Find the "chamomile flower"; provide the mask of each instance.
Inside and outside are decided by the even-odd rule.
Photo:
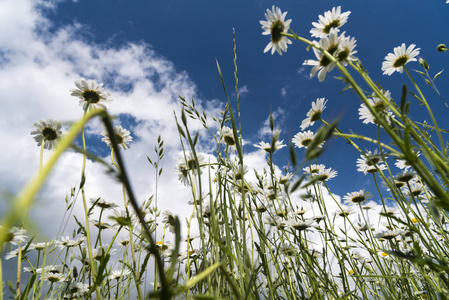
[[[22,229],[17,228],[19,227],[12,227],[8,234],[6,235],[6,239],[5,241],[17,246],[26,241],[27,237],[25,234],[26,232],[26,230]],[[3,230],[1,226],[0,225],[0,230]]]
[[[377,150],[376,148],[373,152],[369,151],[366,152],[366,154],[362,154],[358,160],[357,158],[356,165],[358,167],[357,171],[362,172],[366,175],[366,174],[370,173],[374,173],[378,171],[379,170],[386,170],[386,165],[382,164],[383,160],[381,155],[379,155]]]
[[[354,37],[345,37],[344,32],[340,37],[339,49],[337,50],[336,57],[342,64],[346,66],[348,61],[355,61],[358,59],[353,55],[357,53],[357,50],[354,50],[356,46],[356,41]]]
[[[179,158],[175,164],[175,172],[178,176],[178,180],[180,180],[186,186],[190,184],[189,171],[192,171],[196,176],[198,167],[202,167],[207,164],[206,158],[201,154],[197,153],[197,157],[198,161],[194,157],[193,153],[189,152],[183,157]]]
[[[112,101],[111,94],[105,91],[102,83],[98,83],[94,80],[88,81],[82,77],[80,80],[75,81],[76,89],[70,90],[72,96],[78,97],[80,99],[79,104],[83,106],[83,110],[94,108],[100,108],[106,111],[106,107],[103,103]]]
[[[40,147],[44,142],[44,148],[50,150],[54,148],[62,135],[61,127],[61,123],[52,119],[48,119],[44,120],[40,120],[33,124],[34,129],[31,133],[34,139]]]
[[[360,204],[369,199],[373,197],[373,195],[369,192],[365,192],[362,188],[362,190],[354,192],[347,193],[343,198],[344,202],[348,204]]]
[[[130,149],[129,148],[129,144],[133,139],[134,138],[130,135],[130,131],[129,131],[121,126],[114,126],[113,131],[114,129],[114,135],[115,141],[119,147],[120,147],[124,150]],[[112,143],[108,133],[106,130],[105,130],[100,133],[103,137],[101,140],[104,142],[112,149]]]
[[[276,51],[282,56],[282,51],[287,52],[287,45],[293,43],[286,37],[281,35],[282,32],[287,33],[290,27],[291,19],[285,21],[285,19],[287,12],[282,13],[281,9],[273,5],[271,10],[267,9],[265,15],[266,21],[260,21],[263,31],[262,35],[271,35],[271,40],[264,50],[264,53],[268,52],[271,48],[271,55]]]
[[[375,96],[374,92],[371,99],[368,99],[369,105],[375,109],[377,113],[384,117],[389,124],[391,124],[391,120],[394,116],[390,109],[386,105],[382,99]],[[378,124],[374,116],[366,105],[363,103],[359,109],[359,116],[360,114],[359,120],[363,120],[363,124]],[[382,91],[382,92],[386,99],[391,100],[391,95],[389,91]]]
[[[130,275],[132,273],[128,270],[127,269],[123,270],[112,270],[111,274],[108,277],[108,279],[112,280],[116,279],[117,280],[123,277]]]
[[[292,141],[298,149],[299,148],[307,148],[308,144],[312,141],[315,135],[312,131],[308,130],[309,131],[301,132],[297,133],[293,138]],[[317,146],[320,148],[322,147],[323,143],[322,143]]]
[[[226,126],[223,126],[217,133],[219,136],[220,143],[226,144],[228,146],[232,149],[235,149],[236,145],[236,140],[235,142],[234,134],[232,129]]]
[[[323,169],[318,171],[317,175],[313,175],[313,178],[318,180],[321,181],[327,181],[337,176],[338,172],[336,170],[332,170],[332,168],[327,168],[329,169]]]
[[[338,28],[345,24],[351,12],[349,11],[341,13],[341,6],[332,8],[332,11],[328,11],[324,13],[324,16],[320,15],[318,22],[312,22],[313,27],[310,31],[312,37],[316,37],[323,38],[327,36],[334,27],[338,32]]]
[[[331,71],[335,66],[335,65],[329,58],[325,56],[323,50],[326,50],[329,54],[334,55],[338,54],[339,45],[341,41],[340,37],[338,35],[338,29],[332,28],[328,36],[323,37],[319,42],[320,43],[315,42],[317,47],[320,48],[312,47],[317,60],[305,60],[303,64],[304,65],[314,66],[313,67],[310,74],[310,77],[314,77],[318,71],[318,78],[321,83],[325,79],[326,73]]]
[[[402,44],[402,45],[394,48],[394,53],[390,53],[385,57],[385,61],[382,64],[382,69],[384,75],[386,74],[390,76],[392,74],[396,71],[403,74],[403,67],[409,62],[418,60],[415,57],[419,55],[420,48],[414,49],[416,45],[412,43],[407,49],[405,43]]]
[[[283,140],[279,141],[276,141],[274,145],[274,147],[272,147],[271,143],[261,142],[258,144],[253,144],[253,146],[261,149],[269,153],[273,152],[286,146],[287,145],[283,144]]]
[[[325,165],[323,164],[311,164],[311,165],[306,167],[303,169],[306,173],[311,174],[317,174],[325,170]]]
[[[105,199],[100,197],[101,198],[94,199],[96,198],[91,198],[90,201],[91,204],[99,207],[102,209],[114,209],[118,207],[118,205],[112,202],[110,202],[106,200]]]
[[[406,170],[410,168],[411,168],[411,166],[408,161],[404,159],[398,158],[396,162],[395,161],[395,166],[400,169],[402,170]],[[414,156],[418,157],[420,156],[420,152],[419,151],[413,154],[416,155]]]
[[[306,113],[307,118],[303,120],[301,126],[300,125],[302,131],[303,130],[310,126],[312,126],[315,122],[316,121],[320,119],[322,113],[326,107],[327,100],[324,98],[317,98],[316,102],[312,102],[312,108],[308,111],[307,115]]]

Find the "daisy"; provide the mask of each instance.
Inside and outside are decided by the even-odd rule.
[[[341,8],[339,5],[337,8],[333,7],[332,11],[328,11],[323,14],[325,16],[319,15],[319,22],[312,22],[312,25],[316,28],[312,28],[310,31],[313,37],[323,38],[327,36],[332,28],[336,28],[336,30],[347,22],[348,17],[351,12],[349,11],[341,13]]]
[[[317,174],[325,170],[325,165],[323,164],[311,164],[310,166],[306,167],[303,169],[306,173],[311,174]]]
[[[410,168],[411,166],[407,160],[398,158],[396,162],[395,161],[395,166],[400,169],[402,170],[406,170]],[[417,157],[421,156],[420,155],[420,152],[419,151],[416,153],[413,154]]]
[[[50,273],[46,274],[45,280],[50,281],[52,283],[61,282],[65,280],[65,278],[63,274],[59,273]]]
[[[276,141],[273,148],[270,143],[263,142],[263,141],[258,144],[253,144],[253,146],[261,149],[269,153],[271,153],[286,146],[287,145],[283,144],[283,140],[279,141]]]
[[[25,234],[26,232],[26,230],[17,228],[18,227],[12,227],[8,234],[6,236],[5,242],[8,242],[12,244],[17,246],[22,243],[26,241],[27,237]],[[0,229],[3,230],[1,226],[0,225]]]
[[[266,21],[260,21],[263,31],[262,35],[271,35],[271,40],[264,50],[264,53],[268,52],[271,48],[271,54],[274,54],[274,51],[277,51],[282,56],[282,51],[287,52],[287,44],[293,44],[287,37],[281,35],[282,32],[287,33],[292,19],[285,21],[285,19],[287,12],[282,13],[281,10],[273,5],[271,12],[268,8],[265,14]]]
[[[323,169],[318,172],[316,178],[314,175],[314,178],[320,181],[327,181],[337,176],[338,172],[336,170],[332,170],[332,168],[327,168],[329,169]]]
[[[180,180],[186,186],[190,184],[189,176],[188,175],[189,171],[193,171],[193,172],[196,176],[199,165],[200,168],[207,164],[206,158],[201,154],[197,154],[197,157],[198,161],[196,161],[194,156],[191,152],[187,154],[186,153],[185,157],[179,158],[177,162],[175,164],[175,172],[178,176],[178,180]]]
[[[312,131],[309,130],[305,132],[300,132],[295,135],[292,140],[292,141],[298,149],[299,148],[307,148],[307,146],[313,139],[315,135]],[[323,144],[322,142],[318,147],[321,148]]]
[[[346,66],[348,61],[355,61],[358,59],[353,55],[358,51],[353,49],[356,47],[356,41],[354,37],[349,37],[351,36],[345,37],[343,32],[340,38],[339,49],[338,49],[336,54],[336,58]]]
[[[232,129],[226,126],[222,126],[224,127],[219,131],[217,133],[219,136],[220,143],[223,143],[230,147],[235,149],[236,143],[235,139],[234,138],[234,134]]]
[[[67,295],[69,299],[72,299],[72,297],[83,297],[83,295],[89,291],[89,285],[81,282],[71,282],[68,288],[69,294],[70,295]]]
[[[370,192],[366,192],[362,189],[363,190],[348,193],[343,197],[344,203],[351,204],[360,204],[365,201],[373,197],[373,196]]]
[[[287,222],[289,226],[298,231],[310,231],[309,227],[313,227],[313,225],[315,222],[315,220],[311,219],[303,220],[305,221],[297,220],[293,220],[291,219]]]
[[[412,171],[408,169],[409,170],[404,170],[397,175],[395,176],[395,180],[405,183],[408,182],[414,178],[416,174]]]
[[[34,139],[40,147],[44,142],[44,148],[49,150],[54,148],[62,135],[61,127],[61,123],[52,119],[48,119],[44,120],[40,120],[32,125],[36,129],[31,132],[31,135],[34,135]]]
[[[112,280],[116,279],[117,280],[123,277],[130,275],[132,273],[128,270],[113,270],[109,276],[108,275],[108,279]]]
[[[378,171],[379,170],[386,170],[386,165],[382,164],[383,160],[381,155],[377,154],[377,150],[376,148],[373,152],[369,151],[368,151],[364,154],[360,155],[361,158],[358,158],[356,162],[356,166],[358,167],[357,171],[362,172],[366,175],[366,174],[370,173],[374,173]]]
[[[422,184],[414,180],[413,180],[409,183],[409,187],[405,187],[402,189],[403,193],[409,196],[413,195],[415,197],[419,196],[424,192],[424,188]]]
[[[114,126],[113,131],[114,129],[114,135],[115,141],[119,147],[120,147],[125,150],[129,149],[129,144],[133,139],[134,138],[130,135],[130,131],[129,131],[125,129],[121,126]],[[105,130],[100,133],[103,137],[101,140],[104,142],[112,149],[112,143],[107,131]]]
[[[375,96],[374,92],[371,99],[368,99],[369,105],[375,109],[378,113],[384,117],[389,124],[391,124],[391,119],[395,117],[382,99]],[[358,119],[363,120],[363,124],[378,124],[374,116],[366,105],[363,103],[359,109],[358,109],[360,117]],[[382,91],[383,94],[388,101],[392,100],[390,91]]]
[[[306,113],[307,118],[303,120],[301,126],[300,125],[302,131],[303,130],[310,126],[312,126],[315,122],[316,121],[320,119],[322,113],[326,107],[327,100],[324,98],[317,98],[316,102],[312,102],[312,108],[308,111],[307,115]]]
[[[109,202],[105,200],[106,199],[100,197],[100,198],[95,199],[93,198],[90,199],[90,203],[93,205],[95,205],[103,209],[113,209],[118,207],[118,205],[112,202]]]
[[[320,43],[314,42],[319,49],[313,46],[313,50],[317,60],[305,60],[303,64],[304,65],[314,66],[313,67],[309,76],[313,78],[318,71],[318,80],[321,82],[325,79],[326,73],[331,71],[336,65],[324,55],[323,49],[330,53],[331,55],[335,55],[338,51],[341,40],[338,34],[338,30],[333,28],[330,32],[329,36],[324,37],[318,42]]]
[[[416,44],[411,44],[407,49],[405,43],[402,44],[402,45],[394,48],[394,53],[390,53],[385,57],[385,61],[382,64],[382,68],[383,74],[391,75],[396,71],[403,73],[403,68],[408,62],[412,61],[416,61],[415,57],[419,55],[420,48],[414,49]]]
[[[112,100],[110,92],[105,92],[104,88],[102,83],[98,83],[93,80],[89,82],[86,79],[82,78],[74,82],[78,89],[71,89],[70,91],[72,96],[76,96],[80,99],[79,104],[83,106],[83,110],[85,111],[92,108],[100,108],[106,111],[106,107],[102,102],[111,102]]]

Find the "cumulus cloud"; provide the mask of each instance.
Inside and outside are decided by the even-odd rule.
[[[76,98],[71,96],[69,90],[75,88],[74,81],[82,77],[103,82],[106,90],[112,93],[114,101],[108,104],[108,112],[116,117],[115,124],[129,123],[134,140],[130,149],[123,153],[135,193],[140,201],[147,199],[155,192],[155,172],[147,161],[146,155],[154,158],[153,148],[159,135],[164,139],[165,156],[161,164],[164,168],[163,176],[167,179],[160,181],[160,199],[172,199],[158,202],[161,208],[171,208],[176,213],[181,213],[186,200],[178,196],[186,192],[185,187],[177,182],[173,169],[173,162],[180,153],[179,137],[173,113],[180,114],[181,107],[178,95],[183,95],[187,99],[195,98],[197,108],[201,110],[203,101],[197,98],[197,87],[185,71],[178,71],[173,63],[154,51],[148,43],[128,43],[115,46],[96,44],[84,38],[86,29],[82,24],[75,23],[50,31],[52,23],[45,15],[46,9],[58,9],[50,2],[22,1],[9,0],[0,2],[0,25],[8,29],[0,32],[0,73],[2,101],[3,106],[0,112],[0,137],[4,144],[0,161],[0,171],[3,175],[0,184],[1,191],[15,194],[35,174],[39,164],[39,149],[30,135],[33,123],[40,119],[51,118],[62,121],[66,126],[82,117],[82,110]],[[48,234],[54,234],[54,225],[41,221],[50,219],[56,222],[62,218],[66,205],[64,199],[71,189],[79,185],[83,155],[70,150],[62,156],[36,201],[31,214]],[[86,168],[86,194],[88,198],[103,197],[118,204],[123,204],[121,185],[107,175],[102,165],[88,161]],[[100,142],[103,125],[97,120],[88,124],[88,150],[104,154],[105,161],[109,161],[107,146]],[[216,100],[211,100],[211,104],[203,104],[207,113],[216,114],[220,107]],[[82,213],[82,203],[78,198],[75,214]],[[200,124],[189,121],[190,127],[195,130],[200,129]],[[49,157],[52,152],[45,152],[44,163]]]

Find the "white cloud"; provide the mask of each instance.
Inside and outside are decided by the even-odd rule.
[[[283,97],[285,97],[287,95],[287,91],[289,87],[288,85],[286,86],[285,86],[281,88],[281,92],[280,92]]]
[[[280,128],[284,127],[282,126],[285,121],[286,115],[287,117],[287,112],[283,109],[279,107],[278,109],[271,113],[274,121],[274,130],[279,130],[279,132],[281,132]],[[272,133],[270,125],[270,116],[268,116],[266,120],[263,123],[261,127],[258,132],[258,137],[262,138],[267,138],[268,136],[271,140],[271,137]]]
[[[105,83],[105,89],[112,93],[114,101],[108,104],[108,111],[114,115],[125,114],[138,123],[130,130],[135,139],[129,150],[123,153],[135,193],[140,202],[147,199],[155,192],[155,173],[145,155],[152,157],[157,137],[163,135],[165,156],[161,164],[164,168],[160,184],[159,199],[172,199],[157,202],[161,209],[169,208],[176,214],[183,214],[188,198],[178,196],[186,193],[186,188],[178,182],[173,171],[173,163],[179,152],[179,138],[174,116],[175,111],[180,116],[179,94],[188,99],[195,98],[197,108],[201,109],[202,101],[196,98],[196,86],[186,72],[178,72],[172,63],[153,51],[149,45],[144,43],[129,43],[113,47],[93,43],[82,38],[86,28],[81,24],[72,24],[51,32],[46,29],[52,24],[41,11],[42,2],[9,0],[0,2],[0,25],[8,29],[0,32],[0,53],[2,108],[0,112],[0,137],[4,145],[0,159],[0,191],[16,193],[37,170],[39,163],[39,149],[30,134],[33,123],[40,119],[51,118],[67,122],[72,122],[82,117],[82,110],[76,98],[71,96],[69,90],[75,87],[73,82],[81,77]],[[55,225],[42,220],[60,220],[65,210],[65,197],[72,187],[79,185],[82,161],[81,154],[70,151],[62,156],[37,200],[30,216],[43,227],[44,234],[55,234]],[[121,185],[105,174],[105,168],[99,164],[88,161],[86,168],[87,181],[85,186],[87,198],[103,197],[118,204],[123,204]],[[100,139],[103,127],[99,121],[93,121],[86,132],[98,134],[91,137]],[[82,215],[82,201],[80,196],[76,204],[75,215]],[[189,128],[196,130],[201,126],[189,119]],[[220,109],[215,100],[214,105],[205,104],[212,110]],[[44,162],[50,157],[51,151],[44,154]]]

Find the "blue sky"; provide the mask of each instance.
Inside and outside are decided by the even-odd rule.
[[[311,67],[302,65],[304,60],[314,58],[302,43],[294,41],[283,55],[262,53],[270,38],[263,36],[259,22],[274,2],[208,1],[86,1],[51,1],[1,0],[2,27],[11,29],[0,33],[2,100],[5,109],[2,113],[2,138],[12,147],[4,150],[1,172],[12,176],[2,176],[2,191],[16,192],[37,168],[38,149],[29,135],[33,123],[39,119],[53,118],[69,122],[81,117],[81,108],[67,90],[74,88],[73,82],[83,76],[104,83],[115,99],[108,108],[114,115],[123,114],[119,122],[131,130],[136,142],[126,154],[133,174],[136,190],[146,197],[152,193],[150,166],[141,167],[146,155],[151,155],[158,134],[166,140],[167,156],[164,162],[167,179],[161,186],[171,187],[176,180],[172,171],[173,161],[179,153],[179,142],[174,124],[173,110],[179,111],[178,94],[195,99],[207,112],[216,113],[224,107],[225,99],[214,60],[220,63],[229,93],[234,90],[232,30],[236,32],[239,85],[241,89],[241,109],[243,134],[250,163],[256,165],[263,161],[263,156],[251,144],[270,140],[263,134],[269,112],[274,111],[283,141],[287,142],[298,132],[312,101],[324,97],[329,100],[323,117],[329,121],[340,117],[340,129],[375,136],[375,125],[363,125],[356,114],[361,101],[348,91],[340,93],[344,86],[332,76],[340,76],[336,70],[328,74],[324,82],[309,77]],[[399,1],[280,1],[276,3],[292,20],[291,29],[300,35],[310,39],[309,31],[319,15],[341,4],[343,11],[351,11],[348,21],[341,29],[357,39],[357,55],[373,79],[392,92],[392,98],[399,99],[403,83],[411,89],[410,81],[403,75],[396,73],[390,76],[382,75],[381,66],[385,56],[402,43],[415,44],[421,49],[420,56],[428,61],[432,75],[447,67],[449,60],[448,53],[437,53],[436,46],[441,43],[449,44],[448,5],[442,1]],[[363,188],[375,192],[371,179],[356,171],[357,152],[343,141],[334,139],[319,162],[338,170],[339,176],[330,182],[331,190],[340,195]],[[75,153],[68,153],[45,190],[49,199],[60,198],[79,180],[79,156]],[[422,88],[443,127],[447,128],[446,109],[438,96],[416,75],[415,78]],[[92,196],[113,194],[101,168],[93,166],[90,172]],[[97,142],[101,125],[94,123],[91,127],[91,150],[107,157],[108,151],[104,144]],[[448,75],[445,71],[436,82],[443,97],[449,96]],[[280,168],[288,163],[288,151],[285,147],[277,153],[276,162]],[[412,112],[418,120],[429,119],[410,96]],[[43,199],[38,209],[43,209],[52,201]],[[410,69],[421,69],[418,63],[408,64]],[[185,191],[183,185],[167,194]],[[301,159],[304,151],[298,148],[297,155]],[[362,147],[376,148],[362,143]]]

